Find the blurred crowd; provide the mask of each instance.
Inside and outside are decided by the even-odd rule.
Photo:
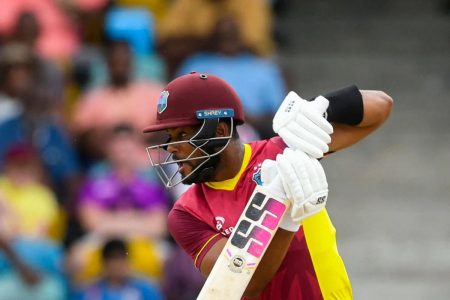
[[[246,0],[0,0],[0,300],[108,299],[194,299],[205,281],[187,256],[171,239],[166,228],[166,217],[171,206],[185,187],[168,190],[162,185],[150,165],[146,148],[155,137],[142,134],[142,130],[156,115],[156,103],[166,83],[175,77],[193,71],[215,74],[225,79],[235,88],[243,103],[248,123],[239,128],[241,138],[248,141],[272,136],[271,119],[286,93],[286,79],[276,60],[276,44],[281,41],[275,25],[276,15],[286,7],[288,1]]]

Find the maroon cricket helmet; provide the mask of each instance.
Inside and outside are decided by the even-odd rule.
[[[178,77],[169,83],[159,97],[157,105],[156,120],[143,130],[146,132],[151,132],[166,129],[184,126],[189,126],[201,124],[204,121],[198,117],[200,111],[212,111],[221,110],[232,111],[234,123],[238,125],[244,123],[244,114],[242,105],[238,96],[231,86],[222,79],[213,75],[194,72]]]

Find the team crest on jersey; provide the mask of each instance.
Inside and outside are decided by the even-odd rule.
[[[254,168],[254,172],[252,176],[253,181],[258,185],[262,185],[261,174],[261,163],[259,163],[257,167],[256,165]]]
[[[167,91],[162,91],[158,100],[157,107],[157,112],[160,114],[166,109],[168,104],[168,100],[169,92]]]

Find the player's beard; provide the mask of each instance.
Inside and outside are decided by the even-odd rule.
[[[199,183],[211,181],[214,177],[215,173],[215,169],[216,170],[220,160],[219,155],[215,155],[205,159],[208,160],[199,168],[196,170],[190,173],[185,177],[182,178],[182,183],[188,185],[195,183]]]

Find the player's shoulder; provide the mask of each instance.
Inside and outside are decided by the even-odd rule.
[[[276,136],[269,139],[256,141],[255,142],[251,142],[250,145],[252,149],[252,156],[254,157],[258,157],[262,155],[266,156],[266,158],[271,158],[275,155],[282,152],[287,146],[279,136]]]
[[[190,214],[198,217],[203,214],[205,204],[206,200],[204,195],[200,184],[194,184],[188,188],[175,202],[171,210],[171,213],[176,212],[181,212]]]
[[[175,203],[174,207],[184,206],[185,204],[196,200],[199,196],[199,185],[197,184],[193,184],[182,193],[178,198]]]

